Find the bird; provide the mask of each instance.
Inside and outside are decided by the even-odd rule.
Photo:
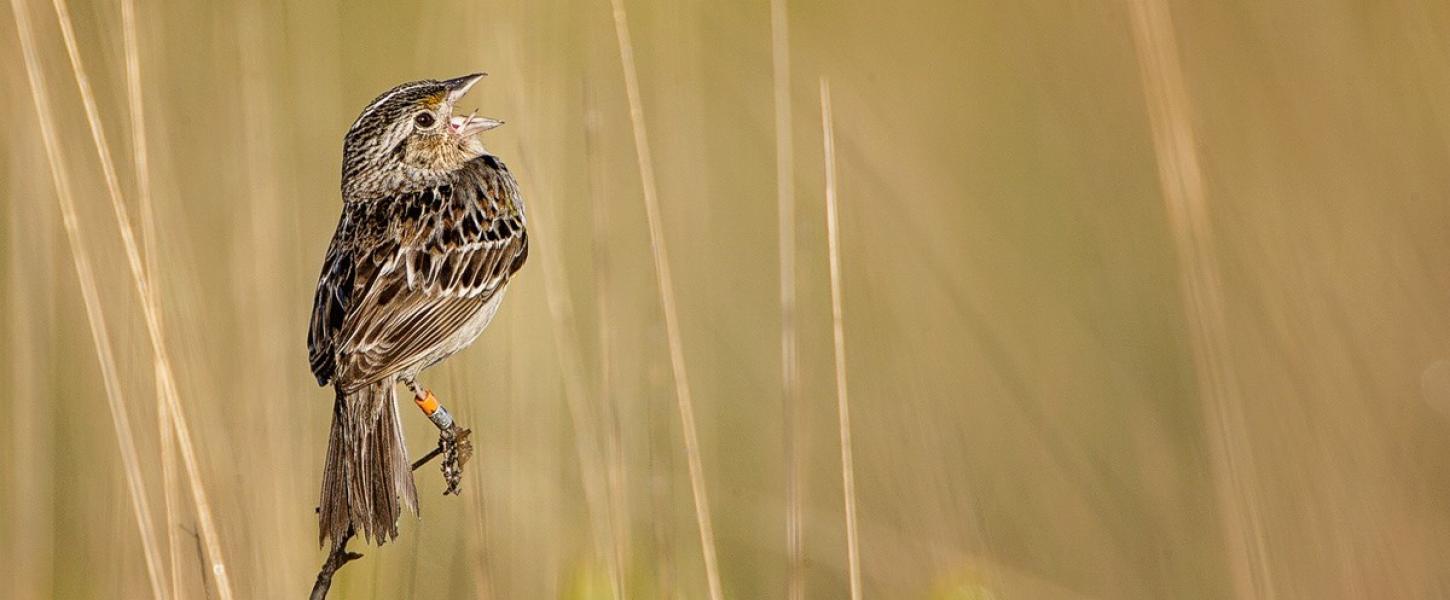
[[[418,381],[420,373],[471,344],[495,317],[510,282],[526,261],[529,249],[523,200],[517,182],[503,162],[484,147],[479,135],[503,123],[460,110],[457,103],[485,74],[477,73],[455,78],[406,82],[380,95],[364,108],[345,134],[342,163],[340,219],[326,253],[316,288],[307,339],[310,368],[320,386],[333,386],[335,399],[318,509],[320,543],[343,547],[355,533],[380,545],[398,537],[397,525],[405,507],[416,515],[418,500],[397,405],[396,384],[405,384],[424,413],[440,430],[440,447],[457,440],[460,429],[433,393]],[[454,494],[461,465],[455,457],[452,476],[446,459],[444,473]]]

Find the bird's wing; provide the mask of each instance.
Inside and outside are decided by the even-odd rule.
[[[487,155],[469,163],[447,183],[379,205],[359,229],[360,237],[371,241],[353,260],[355,302],[350,303],[334,338],[337,380],[348,390],[401,371],[426,357],[435,348],[450,341],[506,284],[527,258],[528,244],[521,198],[510,174],[494,157]]]
[[[320,385],[325,385],[333,376],[335,369],[334,341],[337,331],[341,328],[352,294],[355,278],[353,242],[352,232],[357,218],[350,206],[345,206],[336,231],[328,249],[316,289],[307,342],[310,366]]]

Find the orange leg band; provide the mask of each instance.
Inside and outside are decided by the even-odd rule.
[[[447,431],[454,423],[452,416],[441,404],[430,390],[425,390],[424,396],[420,397],[415,397],[415,402],[428,418],[441,430]]]
[[[424,413],[430,417],[439,409],[440,405],[437,399],[431,391],[427,389],[425,397],[415,398],[415,402]]]

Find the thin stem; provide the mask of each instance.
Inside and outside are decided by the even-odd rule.
[[[823,77],[820,82],[825,170],[828,241],[831,287],[836,386],[837,390],[842,476],[847,538],[851,600],[861,600],[861,584],[859,546],[850,418],[847,390],[843,295],[842,291],[838,215],[838,192],[835,163],[834,129],[828,81]]]
[[[346,547],[355,532],[350,528],[334,546],[320,569],[309,597],[310,600],[324,600],[329,592],[332,580],[337,571],[349,562],[362,558],[362,554],[348,551]]]
[[[155,217],[150,172],[139,44],[137,32],[135,0],[120,0],[133,164],[141,217],[141,234],[146,272],[152,285],[148,287],[151,303],[159,305],[159,293]],[[163,513],[169,560],[171,598],[180,596],[182,587],[179,544],[179,531],[176,521],[179,504],[176,476],[175,442],[170,425],[170,412],[162,395],[158,393],[156,397],[161,464],[163,477]],[[158,368],[155,372],[156,390],[163,388],[162,374]]]
[[[787,2],[783,0],[771,0],[772,47],[775,119],[780,291],[782,396],[784,449],[786,460],[786,537],[788,568],[787,596],[792,600],[804,599],[804,569],[802,475],[803,462],[802,411],[798,373],[796,307],[796,250],[794,169]]]
[[[1203,404],[1216,496],[1223,516],[1220,525],[1228,547],[1229,564],[1238,598],[1271,598],[1275,596],[1261,505],[1253,487],[1256,476],[1252,443],[1245,429],[1241,388],[1230,358],[1233,354],[1224,307],[1223,287],[1208,212],[1206,192],[1191,117],[1191,104],[1169,8],[1162,0],[1129,0],[1128,7],[1165,205],[1179,266],[1180,285],[1201,400]]]
[[[623,567],[628,564],[630,552],[630,528],[626,487],[626,473],[621,442],[620,418],[612,392],[613,344],[613,329],[611,297],[610,235],[609,204],[605,189],[605,167],[597,152],[601,116],[593,104],[592,87],[585,81],[585,113],[584,150],[588,166],[589,195],[591,203],[591,236],[594,274],[596,315],[599,350],[598,404],[604,429],[603,438],[614,543],[613,560],[620,575],[614,579],[616,597],[625,597]]]
[[[581,483],[589,516],[596,555],[604,560],[615,598],[624,598],[622,565],[618,563],[613,540],[616,535],[606,494],[607,482],[599,462],[601,449],[595,429],[598,418],[590,411],[583,375],[585,371],[577,338],[574,306],[569,297],[567,280],[561,258],[556,252],[538,252],[542,263],[545,297],[551,319],[557,359],[564,374],[562,379],[566,406],[573,424],[576,453],[579,460]],[[531,217],[533,229],[543,233],[542,237],[563,237],[555,228],[551,211],[536,205]],[[522,145],[519,149],[522,170],[528,172],[536,163]],[[516,106],[529,106],[521,85],[513,85],[513,100]],[[509,43],[511,64],[519,66],[515,44]],[[545,197],[558,197],[546,188],[540,194]],[[522,80],[522,68],[515,71]],[[536,180],[548,182],[550,178],[540,178]]]
[[[142,267],[133,229],[122,198],[114,165],[99,117],[96,101],[80,58],[77,42],[65,0],[53,0],[74,77],[84,105],[89,129],[99,157],[116,221],[125,248],[128,265],[141,303],[157,369],[161,376],[162,394],[167,403],[189,480],[201,535],[211,562],[211,569],[221,600],[232,600],[233,595],[221,551],[220,542],[203,485],[189,429],[186,423],[160,324],[159,310],[150,292],[150,280]]]
[[[172,417],[167,403],[163,401],[157,404],[157,413],[163,483],[166,536],[169,553],[169,566],[171,577],[171,591],[174,597],[182,597],[181,555],[180,551],[181,537],[180,525],[176,522],[176,513],[182,504],[178,496],[177,468],[175,457],[175,437],[171,429]],[[158,387],[162,384],[162,374],[158,368],[154,374]]]
[[[671,275],[642,104],[633,52],[623,0],[611,0],[618,44],[630,110],[630,115],[649,228],[652,252],[666,328],[677,401],[680,414],[696,518],[700,536],[709,592],[712,600],[721,600],[723,596],[715,550],[715,545],[692,402],[684,357]]]
[[[149,582],[154,596],[159,599],[166,597],[160,557],[133,435],[110,341],[100,296],[84,240],[81,236],[67,167],[54,128],[55,122],[39,62],[25,0],[14,0],[11,4],[20,40],[33,101],[40,120],[40,127],[60,208],[82,295],[124,469],[133,512],[141,538]]]

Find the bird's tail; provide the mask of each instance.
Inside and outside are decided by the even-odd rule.
[[[390,377],[347,394],[338,388],[324,473],[319,508],[320,544],[330,539],[336,544],[351,530],[381,544],[397,536],[397,524],[404,505],[417,513],[417,497],[395,400],[394,378]]]

